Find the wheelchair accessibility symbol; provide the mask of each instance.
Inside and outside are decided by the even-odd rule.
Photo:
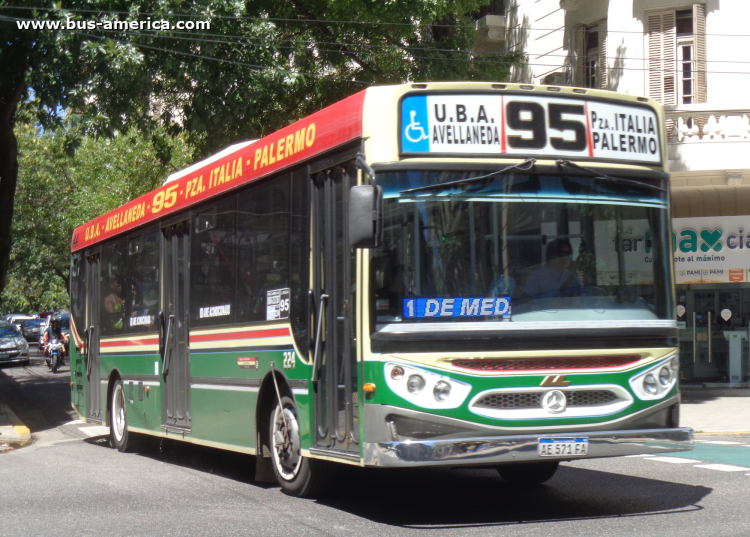
[[[417,143],[423,140],[429,139],[429,135],[421,125],[421,123],[416,121],[417,110],[410,110],[410,123],[406,127],[404,131],[404,135],[409,142],[413,143]]]

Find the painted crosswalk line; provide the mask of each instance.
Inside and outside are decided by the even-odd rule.
[[[703,462],[703,461],[691,459],[681,458],[666,457],[656,456],[658,457],[653,457],[642,459],[645,460],[650,461],[665,462],[673,464],[694,464]]]
[[[90,427],[83,427],[79,430],[89,437],[100,436],[108,435],[110,431],[110,427],[100,426],[94,426]]]
[[[711,441],[701,440],[697,440],[694,442],[703,444],[724,445],[739,445],[743,444],[741,442],[727,441]]]
[[[733,472],[746,471],[749,469],[746,467],[742,467],[723,464],[706,464],[704,465],[696,465],[693,467],[720,471],[727,472]]]

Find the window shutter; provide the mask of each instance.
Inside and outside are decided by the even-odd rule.
[[[706,53],[706,25],[705,4],[695,4],[693,7],[693,22],[694,40],[695,62],[695,94],[694,103],[707,103],[707,79],[706,72],[707,68]]]
[[[676,88],[676,15],[674,11],[662,13],[663,56],[662,76],[664,83],[664,94],[662,104],[667,105],[673,105],[677,103]]]
[[[597,27],[598,35],[598,50],[599,54],[598,61],[598,73],[599,89],[606,90],[608,89],[608,75],[607,48],[607,19],[599,22]]]
[[[585,31],[586,29],[584,25],[576,25],[574,31],[574,39],[575,55],[574,74],[573,78],[574,82],[574,86],[583,87],[584,83],[585,67],[584,69],[585,55]]]
[[[648,96],[665,105],[676,104],[675,80],[676,72],[676,44],[675,11],[648,14],[647,26],[648,78]]]

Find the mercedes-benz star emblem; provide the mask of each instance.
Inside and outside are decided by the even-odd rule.
[[[567,401],[565,394],[558,390],[552,390],[545,394],[542,401],[542,406],[547,412],[555,414],[563,412],[566,409]]]

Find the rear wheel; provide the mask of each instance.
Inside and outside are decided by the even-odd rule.
[[[537,485],[548,481],[555,473],[559,466],[559,461],[547,461],[543,462],[539,462],[512,464],[498,466],[497,471],[504,480],[517,485]]]
[[[110,406],[110,437],[112,445],[117,448],[119,452],[126,452],[131,446],[127,424],[126,405],[122,380],[117,380],[112,391]]]
[[[285,395],[281,400],[281,407],[278,401],[274,404],[270,418],[270,439],[272,463],[274,474],[284,493],[298,497],[309,497],[321,494],[330,480],[332,468],[319,461],[310,459],[301,455],[299,425],[296,407],[293,400]]]

